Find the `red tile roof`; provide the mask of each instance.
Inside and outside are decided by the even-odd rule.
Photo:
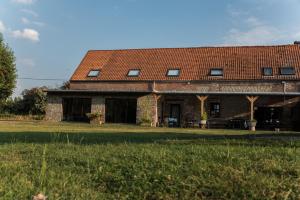
[[[270,46],[211,47],[179,48],[136,49],[116,50],[92,50],[87,53],[71,78],[71,81],[84,80],[111,80],[115,81],[122,80],[214,80],[218,79],[225,80],[259,80],[263,79],[280,80],[285,80],[289,79],[300,80],[300,45],[292,45]],[[287,76],[280,75],[279,67],[295,66],[296,75]],[[211,68],[223,68],[224,73],[224,77],[213,77],[209,75]],[[181,68],[180,76],[176,77],[166,77],[167,69],[176,69]],[[273,67],[273,76],[265,77],[262,74],[262,67]],[[139,77],[128,77],[127,74],[130,69],[141,69]],[[100,76],[92,78],[86,76],[93,69],[100,69]]]

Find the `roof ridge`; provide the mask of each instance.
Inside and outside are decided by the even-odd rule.
[[[192,49],[217,48],[262,48],[279,47],[283,47],[296,46],[300,46],[297,44],[279,44],[277,45],[245,45],[227,46],[203,46],[185,47],[165,47],[141,48],[133,48],[115,49],[92,49],[88,50],[88,52],[97,51],[119,51],[138,50],[156,50],[175,49]]]

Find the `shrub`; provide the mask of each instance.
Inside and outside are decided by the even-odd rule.
[[[92,113],[87,113],[86,116],[91,120],[97,119],[98,118],[102,116],[101,112],[96,112]]]
[[[204,112],[203,113],[201,116],[201,120],[207,120],[208,118],[207,114],[208,113]]]

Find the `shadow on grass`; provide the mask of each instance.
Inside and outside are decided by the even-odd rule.
[[[129,143],[144,144],[148,143],[171,144],[191,144],[228,145],[228,144],[233,145],[262,146],[287,146],[300,147],[300,133],[287,133],[263,134],[254,135],[256,134],[238,135],[222,135],[200,134],[185,133],[145,132],[141,133],[115,132],[107,132],[99,133],[91,132],[79,133],[55,132],[51,133],[47,132],[0,132],[0,144],[17,143],[34,143],[38,144],[53,143],[68,143],[85,145],[94,144],[114,144]]]

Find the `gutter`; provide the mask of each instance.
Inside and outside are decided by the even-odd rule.
[[[149,90],[145,91],[125,90],[117,90],[111,91],[113,90],[108,91],[92,90],[45,90],[45,92],[50,93],[65,93],[63,94],[70,93],[84,93],[82,94],[91,93],[140,93],[145,93],[164,94],[180,94],[199,95],[258,95],[269,96],[273,95],[278,96],[285,96],[283,95],[290,96],[300,96],[300,92],[284,92],[286,91],[280,92],[213,92],[183,91],[159,91],[155,90],[155,86],[151,91]]]

